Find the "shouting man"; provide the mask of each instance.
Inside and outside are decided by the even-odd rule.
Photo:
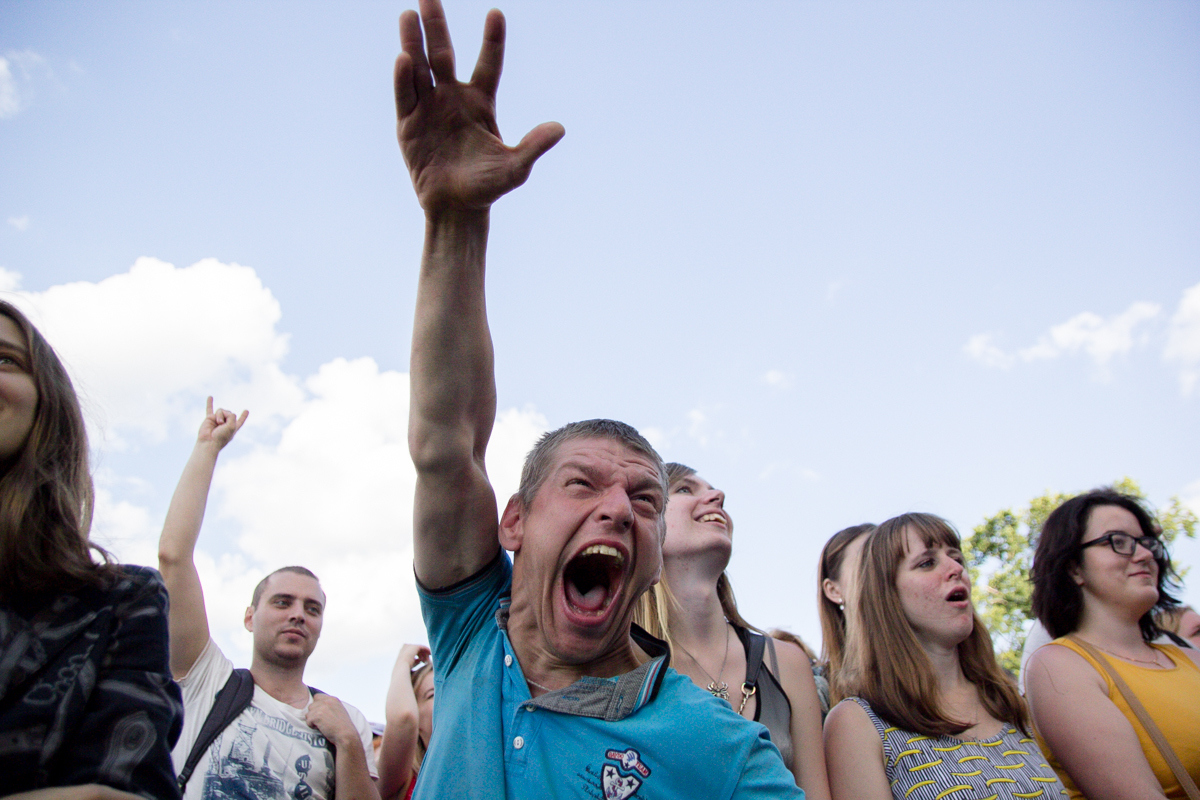
[[[484,303],[484,264],[491,203],[526,180],[534,162],[564,135],[561,125],[546,122],[512,148],[499,138],[493,105],[503,59],[505,18],[495,9],[487,15],[481,53],[470,83],[459,83],[445,16],[438,0],[421,0],[421,15],[408,11],[400,19],[402,50],[394,70],[399,140],[426,222],[411,361],[410,449],[417,471],[414,531],[415,570],[433,654],[437,697],[432,740],[418,778],[417,797],[802,797],[762,726],[748,721],[668,667],[667,647],[631,625],[636,599],[659,578],[667,485],[662,460],[647,441],[628,425],[603,419],[571,424],[544,437],[527,458],[519,490],[500,513],[485,468],[485,453],[496,413],[493,354]]]

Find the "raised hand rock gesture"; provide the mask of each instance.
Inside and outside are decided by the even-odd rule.
[[[565,134],[559,123],[543,123],[528,133],[515,148],[505,145],[500,136],[495,113],[495,98],[503,63],[506,20],[495,8],[486,17],[482,49],[469,84],[456,79],[455,56],[440,0],[420,0],[421,12],[405,11],[400,18],[401,53],[396,60],[394,73],[398,140],[420,203],[427,214],[485,210],[499,197],[525,182],[535,161]]]
[[[201,424],[198,435],[198,442],[205,443],[210,443],[220,450],[232,439],[248,417],[248,410],[244,410],[240,416],[231,411],[224,409],[214,410],[213,396],[207,397],[206,416]]]

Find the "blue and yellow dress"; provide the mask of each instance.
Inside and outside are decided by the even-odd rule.
[[[882,740],[886,774],[894,800],[1007,800],[1011,798],[1060,798],[1066,793],[1053,768],[1047,763],[1035,740],[1010,727],[1003,729],[999,736],[982,740],[965,740],[947,736],[926,736],[891,726],[877,715],[865,699],[854,697],[850,699],[862,707],[876,728]]]

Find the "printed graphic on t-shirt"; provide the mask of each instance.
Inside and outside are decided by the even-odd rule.
[[[204,779],[203,800],[306,800],[332,797],[333,792],[334,762],[324,736],[310,728],[299,728],[287,719],[274,716],[252,705],[216,739],[210,751],[211,756]]]

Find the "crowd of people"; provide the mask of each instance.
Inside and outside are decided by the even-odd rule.
[[[303,679],[321,634],[326,597],[317,576],[304,566],[282,566],[257,584],[242,621],[254,640],[250,667],[238,670],[213,641],[194,555],[219,454],[248,418],[209,404],[164,522],[157,569],[120,564],[89,539],[93,494],[84,421],[70,379],[50,345],[15,306],[0,302],[0,796],[29,800],[209,798],[668,797],[943,800],[1054,797],[1200,799],[1200,616],[1180,605],[1168,555],[1155,518],[1134,498],[1104,488],[1064,501],[1039,530],[1033,569],[1033,610],[1044,633],[1018,677],[999,668],[988,632],[975,611],[959,534],[936,514],[910,513],[848,528],[829,538],[817,566],[823,652],[819,659],[787,632],[764,632],[740,614],[729,577],[733,526],[723,493],[683,464],[667,463],[634,428],[609,419],[572,423],[543,436],[527,456],[517,493],[498,506],[483,460],[497,409],[492,349],[485,308],[484,269],[491,203],[526,180],[535,161],[564,135],[556,122],[536,127],[514,148],[500,141],[493,114],[506,37],[500,12],[490,11],[473,80],[458,82],[449,34],[438,0],[423,0],[420,14],[405,12],[395,73],[398,140],[427,220],[411,356],[410,450],[417,474],[413,535],[416,583],[430,644],[402,646],[392,671],[382,726]]]

